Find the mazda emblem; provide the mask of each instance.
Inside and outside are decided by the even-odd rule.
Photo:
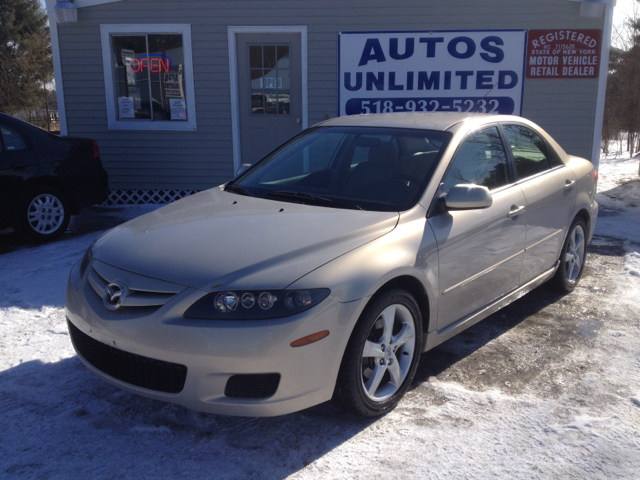
[[[111,282],[106,288],[103,298],[103,302],[106,308],[112,310],[116,310],[121,307],[128,293],[128,287],[124,283],[119,281]]]

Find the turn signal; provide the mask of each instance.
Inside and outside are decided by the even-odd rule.
[[[301,338],[295,341],[290,344],[291,347],[299,347],[307,345],[318,341],[328,336],[330,332],[328,330],[324,330]]]

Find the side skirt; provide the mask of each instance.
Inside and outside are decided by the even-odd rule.
[[[501,297],[479,310],[440,331],[435,330],[427,334],[423,346],[423,353],[435,347],[470,327],[518,299],[522,297],[548,280],[554,275],[560,264],[559,260],[555,266],[532,280],[526,284],[518,288],[505,296]]]

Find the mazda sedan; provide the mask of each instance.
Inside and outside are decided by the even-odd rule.
[[[326,121],[301,133],[228,183],[184,199],[119,226],[98,238],[72,270],[66,292],[66,312],[71,339],[80,359],[99,377],[127,391],[202,411],[234,415],[263,416],[286,414],[332,399],[344,407],[365,416],[379,415],[395,407],[411,384],[421,355],[548,280],[561,291],[572,292],[584,271],[586,246],[594,229],[599,205],[594,200],[597,176],[590,161],[568,155],[544,130],[527,120],[515,116],[427,113],[349,116]]]

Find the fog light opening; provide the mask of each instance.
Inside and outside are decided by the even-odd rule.
[[[330,332],[327,329],[322,331],[308,335],[292,342],[290,346],[294,348],[303,346],[311,344],[316,342],[328,336]]]

